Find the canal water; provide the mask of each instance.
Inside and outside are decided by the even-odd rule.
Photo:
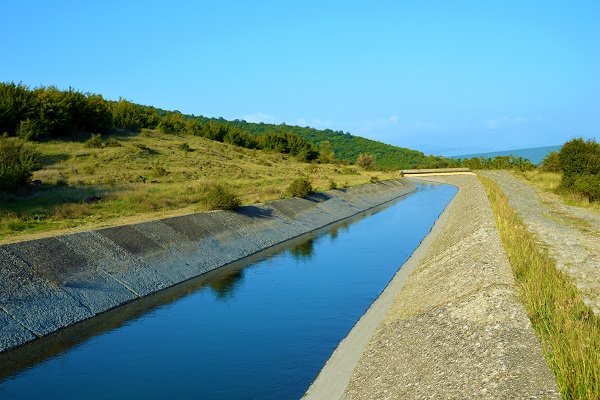
[[[133,398],[156,399],[295,399],[303,395],[337,345],[386,286],[398,269],[416,248],[458,189],[448,185],[422,184],[416,192],[379,208],[305,236],[204,276],[110,312],[52,337],[21,348],[0,359],[0,399],[129,399]]]

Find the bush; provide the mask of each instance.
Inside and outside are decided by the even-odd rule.
[[[600,173],[595,175],[579,175],[575,180],[573,186],[576,191],[583,195],[587,197],[590,202],[596,201],[600,201]]]
[[[121,143],[115,139],[113,138],[108,138],[104,143],[104,147],[122,147]]]
[[[178,149],[186,153],[190,151],[191,150],[189,144],[186,142],[182,143],[178,146]]]
[[[233,210],[241,206],[241,200],[233,191],[229,186],[218,183],[216,184],[210,184],[206,189],[204,202],[205,202],[209,210]]]
[[[563,183],[566,188],[571,187],[579,175],[595,175],[600,173],[600,145],[594,140],[585,140],[581,138],[576,138],[564,144],[558,154],[560,164],[560,168],[563,174]]]
[[[558,152],[554,151],[555,152],[551,152],[544,158],[540,167],[541,170],[545,172],[560,172],[560,162],[558,154]]]
[[[0,191],[7,191],[29,182],[34,171],[41,168],[40,155],[31,144],[29,144],[18,138],[11,138],[0,136]]]
[[[328,183],[328,188],[329,190],[333,190],[337,189],[337,184],[333,179],[329,178]]]
[[[313,188],[309,179],[307,178],[298,178],[291,182],[291,183],[287,189],[287,194],[293,197],[304,197],[314,192]]]
[[[587,197],[589,201],[595,201],[600,200],[600,145],[596,141],[591,139],[587,141],[581,138],[576,138],[564,144],[558,153],[559,164],[562,175],[561,182],[559,190],[566,191],[574,191]]]
[[[92,134],[90,139],[88,139],[85,143],[85,147],[90,148],[102,148],[104,145],[102,141],[101,136],[100,134]]]

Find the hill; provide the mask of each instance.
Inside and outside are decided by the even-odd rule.
[[[353,166],[301,162],[289,154],[245,148],[189,134],[168,134],[155,130],[144,129],[139,133],[124,131],[101,137],[84,134],[72,136],[68,140],[48,139],[31,144],[42,156],[42,169],[33,172],[33,184],[8,192],[0,192],[0,243],[54,234],[179,215],[207,210],[206,194],[211,185],[225,183],[244,205],[267,201],[286,196],[286,190],[292,181],[300,176],[308,177],[316,191],[367,183],[373,180],[394,178],[396,174],[387,174]]]

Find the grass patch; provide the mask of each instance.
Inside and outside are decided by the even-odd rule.
[[[525,178],[535,187],[546,192],[554,193],[560,196],[565,204],[578,207],[584,208],[595,212],[600,213],[600,201],[590,202],[588,197],[580,193],[570,190],[561,189],[560,185],[562,176],[562,174],[557,172],[546,172],[538,170],[535,170],[517,174]]]
[[[32,180],[40,181],[38,185],[30,185],[20,192],[0,193],[0,243],[14,242],[25,235],[61,230],[84,230],[159,217],[200,211],[208,207],[204,204],[206,189],[213,182],[226,182],[239,197],[242,205],[268,201],[282,198],[291,182],[300,176],[308,177],[313,187],[326,189],[332,186],[329,177],[341,175],[336,164],[310,165],[281,154],[250,150],[192,135],[171,135],[145,129],[140,133],[118,133],[103,141],[101,147],[86,147],[86,137],[78,141],[48,140],[34,144],[41,155],[42,169],[33,173]],[[344,177],[344,187],[368,183],[371,175],[355,167],[343,167],[353,172]],[[100,196],[103,201],[83,205],[86,198],[93,195]],[[396,173],[381,173],[382,180],[396,178]],[[120,146],[108,145],[116,141]]]
[[[487,178],[480,177],[493,209],[504,247],[508,254],[518,284],[518,288],[533,326],[542,344],[547,362],[556,377],[563,399],[600,399],[600,320],[582,301],[575,286],[557,269],[555,261],[549,256],[547,251],[536,244],[535,238],[508,203],[508,199],[495,182]]]

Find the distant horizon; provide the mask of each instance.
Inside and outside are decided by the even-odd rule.
[[[517,157],[527,158],[534,164],[539,164],[548,153],[552,151],[557,151],[561,148],[563,144],[560,145],[544,146],[529,148],[516,149],[495,151],[491,152],[476,153],[462,154],[460,155],[446,156],[446,158],[463,159],[476,157],[493,158],[497,156],[504,156],[513,155]]]

